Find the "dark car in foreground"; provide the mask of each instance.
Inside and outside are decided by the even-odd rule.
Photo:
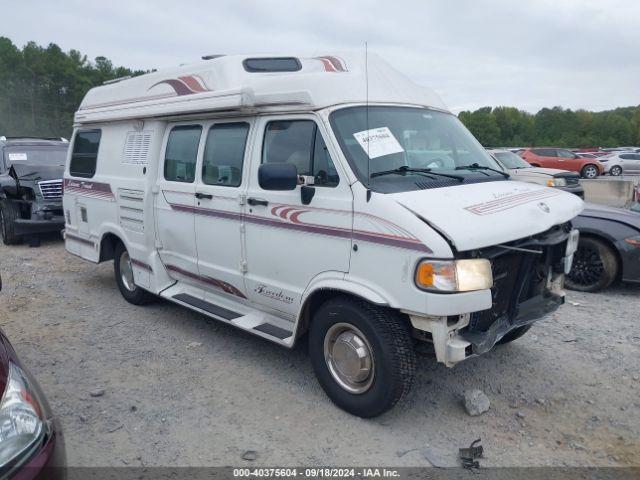
[[[0,137],[0,236],[6,245],[19,243],[26,236],[34,236],[41,233],[61,231],[64,227],[64,221],[62,205],[62,180],[68,145],[68,141],[61,139]]]
[[[631,210],[621,209],[592,204],[586,204],[583,212],[571,222],[580,232],[580,237],[578,249],[574,255],[573,266],[565,281],[567,288],[589,292],[599,291],[609,286],[614,282],[620,280],[624,282],[640,282],[640,214]]]
[[[39,479],[61,480],[66,478],[66,457],[61,429],[36,381],[21,364],[13,348],[4,333],[0,329],[0,389],[3,393],[0,403],[0,479],[13,478],[22,480]],[[3,282],[0,277],[0,290]]]

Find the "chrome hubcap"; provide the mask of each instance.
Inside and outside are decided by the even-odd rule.
[[[326,363],[333,378],[339,385],[350,393],[359,394],[366,392],[371,387],[374,377],[374,361],[371,348],[366,338],[359,329],[348,323],[338,323],[330,328],[326,334],[324,344],[324,354]]]
[[[135,286],[132,266],[129,254],[126,251],[121,255],[119,265],[121,278],[122,282],[126,289],[132,292],[135,291]]]

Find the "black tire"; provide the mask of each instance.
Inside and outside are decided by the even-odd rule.
[[[123,243],[119,242],[116,247],[114,253],[114,271],[117,285],[123,297],[130,303],[137,305],[143,305],[149,303],[154,300],[155,297],[151,293],[132,283],[129,289],[125,284],[120,266],[122,257],[126,254],[128,257],[128,253]]]
[[[621,175],[623,171],[621,167],[618,165],[612,166],[609,172],[611,176],[617,176]]]
[[[532,325],[527,325],[518,327],[510,331],[499,340],[495,345],[503,345],[514,341],[524,335],[531,329]]]
[[[12,245],[20,243],[22,240],[22,236],[14,234],[15,220],[20,218],[20,212],[17,204],[8,200],[5,200],[0,203],[0,234],[5,245]]]
[[[596,178],[600,175],[598,168],[593,164],[588,164],[583,167],[581,171],[581,175],[583,178],[592,179]]]
[[[318,309],[313,318],[309,334],[309,350],[312,364],[319,382],[326,393],[337,406],[354,415],[366,418],[376,417],[390,409],[404,396],[409,392],[414,380],[416,365],[416,357],[408,321],[395,311],[375,306],[361,300],[347,297],[336,297],[326,302]],[[352,393],[339,384],[330,370],[328,362],[325,358],[325,338],[329,332],[344,324],[356,327],[370,347],[372,359],[372,375],[366,390],[360,393]]]
[[[572,268],[565,280],[565,284],[569,289],[586,292],[595,292],[606,288],[612,284],[617,278],[619,270],[618,260],[615,252],[609,245],[600,239],[589,237],[581,237],[579,243],[578,248],[574,255]]]

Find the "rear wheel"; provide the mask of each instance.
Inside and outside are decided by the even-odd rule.
[[[616,165],[616,166],[611,167],[609,174],[613,176],[618,176],[622,174],[622,169],[620,166]]]
[[[595,292],[601,290],[610,286],[617,277],[619,268],[616,255],[612,248],[604,242],[596,238],[584,237],[579,240],[578,248],[574,255],[573,265],[565,280],[565,284],[569,289],[587,292]]]
[[[599,172],[598,168],[594,165],[592,164],[588,164],[583,167],[581,171],[581,174],[583,178],[591,179],[596,178],[599,176]]]
[[[314,315],[309,334],[309,348],[312,365],[321,386],[334,403],[351,414],[366,418],[378,416],[391,408],[410,390],[415,374],[416,357],[408,323],[396,312],[369,304],[363,301],[346,297],[338,297],[325,302]]]
[[[142,305],[148,303],[154,299],[153,295],[135,284],[132,264],[130,256],[123,243],[119,242],[115,249],[114,256],[114,269],[117,285],[123,297],[129,302],[136,305]]]
[[[22,240],[22,236],[15,234],[14,228],[16,219],[20,218],[18,205],[11,201],[5,200],[0,203],[0,234],[5,245],[11,245],[20,243]]]

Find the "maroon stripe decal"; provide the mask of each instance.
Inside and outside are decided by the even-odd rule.
[[[67,179],[66,179],[64,181],[64,189],[65,193],[71,193],[92,198],[110,200],[115,198],[112,191],[110,184],[106,183],[95,182]]]
[[[65,233],[65,239],[69,239],[74,241],[95,247],[95,243],[90,240],[71,234],[67,233]]]
[[[170,271],[215,287],[225,292],[244,299],[247,298],[242,291],[230,284],[221,280],[197,274],[173,265],[165,265],[166,269]]]
[[[292,215],[291,222],[287,222],[253,215],[242,215],[242,214],[177,204],[170,204],[174,210],[201,215],[239,221],[243,219],[249,223],[271,227],[293,230],[308,233],[331,236],[341,238],[356,238],[362,241],[413,250],[421,252],[431,253],[433,251],[416,239],[393,236],[385,234],[332,227],[328,226],[304,224],[299,221],[296,214]],[[295,224],[293,217],[295,215]]]
[[[139,260],[131,258],[131,262],[133,266],[134,265],[140,268],[148,271],[152,273],[153,271],[151,266]]]

